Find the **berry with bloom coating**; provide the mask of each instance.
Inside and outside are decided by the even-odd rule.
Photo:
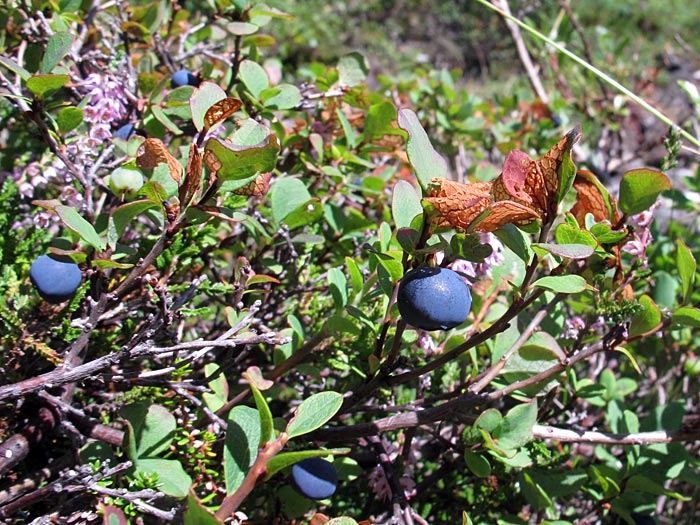
[[[412,270],[403,277],[399,286],[397,300],[399,311],[408,324],[424,330],[446,330],[457,326],[466,320],[471,306],[471,295],[468,287],[463,278],[457,273],[449,269],[424,267]]]
[[[292,470],[293,487],[302,495],[308,498],[319,500],[328,498],[334,494],[337,486],[338,480],[337,472],[333,464],[318,457],[311,457],[303,460],[293,465]]]
[[[135,131],[135,126],[131,123],[127,123],[118,128],[112,136],[127,141]]]
[[[189,85],[197,87],[200,83],[200,80],[193,74],[189,71],[185,69],[181,69],[173,74],[171,81],[171,88],[177,88],[183,86]]]
[[[78,265],[72,262],[63,262],[53,258],[48,255],[41,255],[32,264],[30,268],[30,279],[40,295],[47,301],[54,304],[60,303],[71,298],[79,286],[82,279],[82,275]]]

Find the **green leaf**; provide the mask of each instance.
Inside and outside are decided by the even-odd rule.
[[[150,109],[157,121],[161,123],[167,130],[171,131],[174,135],[180,135],[184,133],[170,118],[165,112],[159,105],[151,105]]]
[[[256,459],[258,452],[258,447],[261,441],[261,419],[258,410],[242,405],[238,405],[231,410],[228,417],[224,453],[224,473],[227,494],[231,494],[238,489]]]
[[[321,427],[335,415],[342,405],[343,399],[341,394],[330,391],[313,394],[302,402],[297,408],[294,416],[289,423],[286,430],[289,439],[309,433]]]
[[[642,310],[633,315],[630,323],[629,332],[629,336],[634,336],[641,335],[648,332],[658,326],[661,322],[661,313],[658,307],[651,298],[645,294],[639,298],[639,303],[642,307]]]
[[[653,299],[661,308],[673,308],[676,304],[676,295],[679,284],[678,280],[667,272],[665,271],[658,271],[653,276]]]
[[[341,86],[350,87],[363,84],[369,72],[369,64],[366,58],[361,54],[357,52],[352,52],[340,58],[338,65],[339,78],[338,82]]]
[[[245,22],[229,22],[226,26],[227,30],[233,35],[240,36],[244,36],[251,35],[255,33],[259,30],[259,26],[251,23]]]
[[[301,101],[301,93],[297,87],[289,84],[279,84],[274,89],[274,95],[271,90],[262,92],[260,97],[265,107],[269,109],[278,110],[286,110],[295,108]]]
[[[545,253],[549,253],[568,259],[585,259],[589,257],[594,253],[594,249],[590,246],[585,244],[564,244],[542,243],[533,243],[532,247],[536,249],[538,248]]]
[[[700,309],[692,307],[680,307],[673,314],[673,324],[675,325],[686,326],[696,328],[700,328]]]
[[[12,60],[4,56],[0,56],[0,64],[6,68],[19,76],[22,80],[27,81],[31,77],[31,73]]]
[[[483,455],[466,448],[464,455],[466,464],[470,471],[476,476],[480,478],[485,478],[491,476],[491,467],[487,458]]]
[[[352,150],[356,147],[357,143],[357,135],[354,130],[347,117],[341,107],[337,107],[336,110],[336,114],[340,122],[344,132],[346,139],[348,148]]]
[[[529,442],[532,436],[532,430],[537,421],[537,403],[533,401],[534,402],[517,405],[508,411],[503,418],[499,427],[493,434],[497,440],[500,448],[513,450],[518,448]]]
[[[66,227],[77,233],[83,241],[90,245],[98,251],[103,251],[105,248],[105,242],[101,239],[92,225],[87,221],[72,207],[61,205],[57,205],[55,210]]]
[[[318,198],[311,198],[286,216],[283,222],[292,230],[316,221],[322,217],[323,213],[323,205]]]
[[[531,247],[531,241],[530,237],[512,223],[510,223],[505,225],[494,233],[498,239],[518,257],[527,264],[532,260],[533,255],[533,251]]]
[[[204,127],[204,118],[208,110],[217,102],[223,99],[227,96],[224,90],[219,86],[213,82],[209,81],[204,81],[194,91],[190,99],[190,107],[192,116],[192,120],[197,130],[201,132]]]
[[[158,207],[158,204],[150,200],[143,199],[125,204],[118,207],[113,211],[110,217],[110,224],[113,229],[113,242],[109,244],[115,245],[117,240],[121,237],[129,223],[135,218],[151,208]]]
[[[541,278],[534,282],[532,286],[544,288],[555,292],[568,294],[579,293],[586,289],[586,281],[581,276],[575,275],[564,275],[562,276],[546,276]]]
[[[589,232],[583,229],[577,228],[565,223],[561,223],[555,230],[555,238],[557,243],[563,245],[572,244],[585,245],[595,249],[599,243],[594,236]]]
[[[400,127],[408,133],[409,137],[407,144],[407,154],[410,162],[416,174],[419,183],[424,192],[428,187],[433,177],[441,177],[446,178],[448,175],[446,161],[434,149],[429,139],[427,134],[414,111],[410,109],[402,109],[398,111],[398,122]]]
[[[221,167],[217,173],[217,178],[223,181],[246,179],[258,173],[270,172],[275,168],[280,148],[278,139],[273,133],[266,137],[264,141],[254,146],[240,146],[228,141],[223,141],[216,137],[208,139],[205,147],[205,151],[211,151],[221,163]]]
[[[269,460],[266,466],[267,471],[264,479],[268,479],[281,470],[298,462],[311,457],[324,457],[330,454],[336,455],[341,454],[346,454],[351,450],[346,448],[341,449],[323,450],[310,450],[287,452],[283,452],[278,454]]]
[[[258,445],[258,448],[261,448],[272,439],[274,430],[273,423],[273,418],[269,406],[266,401],[259,388],[255,384],[259,379],[256,374],[252,372],[253,376],[248,372],[245,372],[242,376],[248,380],[251,389],[259,416],[260,424],[260,437]]]
[[[228,383],[224,374],[220,372],[221,369],[219,365],[215,363],[207,363],[204,368],[205,375],[209,377],[219,372],[208,384],[213,393],[203,393],[202,398],[206,405],[211,411],[215,412],[224,406],[228,399]]]
[[[653,480],[646,476],[640,474],[636,474],[627,479],[626,489],[631,490],[635,490],[659,496],[666,495],[682,501],[691,501],[692,498],[664,488],[663,485]]]
[[[364,283],[364,279],[361,271],[358,265],[353,259],[349,257],[345,257],[345,261],[347,270],[350,277],[351,286],[352,290],[351,296],[353,297],[362,291]]]
[[[285,219],[288,215],[311,199],[311,195],[303,182],[296,178],[286,177],[280,179],[273,184],[270,190],[270,198],[273,218],[279,223]]]
[[[149,405],[140,402],[129,405],[122,409],[122,414],[132,425],[136,442],[135,454],[137,458],[153,457],[168,449],[175,435],[176,423],[175,417],[163,406],[155,404]]]
[[[681,286],[683,298],[683,303],[688,303],[693,287],[695,278],[695,274],[697,266],[695,258],[688,247],[681,239],[677,239],[676,244],[677,248],[676,257],[676,262],[680,278],[681,278]]]
[[[544,332],[537,332],[521,348],[508,359],[501,373],[503,378],[510,383],[528,378],[546,370],[558,364],[565,358],[565,354],[555,339],[550,335]],[[521,389],[528,396],[546,393],[557,385],[561,380],[561,376],[557,375],[550,378]]]
[[[392,198],[392,213],[395,225],[397,229],[410,227],[413,220],[416,216],[423,214],[423,209],[421,203],[421,199],[418,193],[415,189],[412,184],[405,180],[399,180],[394,187]]]
[[[192,480],[179,461],[166,459],[154,458],[141,459],[137,462],[135,472],[138,473],[154,473],[158,474],[159,482],[159,489],[167,495],[177,498],[183,498],[187,496],[192,485]]]
[[[347,303],[348,298],[347,285],[347,280],[342,270],[338,268],[330,268],[328,272],[327,279],[334,302],[335,308],[339,310],[343,308]]]
[[[364,141],[369,142],[376,139],[380,139],[386,135],[396,135],[407,136],[404,131],[396,127],[396,123],[398,116],[396,107],[390,101],[381,101],[383,102],[371,105],[365,118],[363,133]]]
[[[27,80],[27,87],[37,98],[42,99],[48,94],[61,88],[69,82],[70,78],[68,75],[58,74],[60,75],[35,75]]]
[[[184,525],[221,525],[221,522],[217,519],[212,511],[211,511],[200,502],[192,489],[188,492],[187,508],[183,515]]]
[[[671,189],[671,184],[669,178],[663,173],[659,171],[645,168],[641,168],[626,172],[623,176],[620,184],[619,199],[619,207],[628,216],[640,213],[650,208],[656,201],[661,192]]]
[[[70,33],[64,32],[57,32],[52,35],[48,39],[45,52],[41,62],[39,71],[43,74],[49,74],[69,51],[74,41],[74,37]]]
[[[76,128],[84,121],[84,112],[81,108],[70,106],[72,107],[66,107],[60,110],[57,117],[57,122],[59,130],[63,135]]]
[[[526,500],[538,510],[543,510],[552,505],[552,501],[550,497],[540,485],[536,483],[528,472],[521,472],[519,477],[522,493]]]
[[[255,99],[260,99],[261,92],[269,88],[270,84],[267,74],[264,68],[256,62],[246,59],[240,63],[239,73],[241,80],[245,85],[248,90],[253,95]]]
[[[569,131],[567,135],[568,140],[566,144],[566,148],[562,155],[562,163],[557,174],[558,178],[557,195],[557,202],[561,203],[564,198],[571,189],[576,175],[576,167],[571,157],[571,151],[574,145],[580,140],[582,134],[581,125]]]
[[[611,224],[607,223],[599,223],[594,225],[590,228],[590,232],[594,235],[597,241],[602,244],[617,244],[626,237],[628,233],[626,229],[620,230],[612,230]]]

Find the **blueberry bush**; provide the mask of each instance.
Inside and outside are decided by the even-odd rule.
[[[404,54],[392,69],[370,55],[373,49],[391,49],[390,35],[411,12],[425,15],[425,25],[460,22],[453,12],[415,1],[358,5],[226,0],[188,1],[10,0],[0,6],[0,185],[0,343],[0,519],[3,523],[364,524],[460,523],[467,525],[697,523],[700,518],[700,372],[697,268],[700,179],[696,126],[700,97],[691,79],[678,82],[690,111],[667,117],[643,88],[629,90],[594,66],[610,39],[576,52],[588,36],[568,2],[546,2],[511,12],[507,2],[475,2],[467,8],[484,19],[464,21],[468,36],[483,23],[517,44],[507,51],[512,69],[473,88],[461,71]],[[343,48],[342,35],[364,22],[374,47]],[[646,141],[633,142],[649,120],[662,123],[659,156]],[[531,25],[558,17],[564,39],[555,43]],[[391,16],[380,41],[373,6]],[[323,50],[321,35],[339,38]]]

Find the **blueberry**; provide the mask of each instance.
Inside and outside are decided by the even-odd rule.
[[[47,301],[54,304],[60,303],[71,298],[79,286],[82,279],[82,275],[78,265],[72,262],[63,262],[53,258],[48,255],[41,255],[32,264],[30,268],[30,279],[40,295]]]
[[[301,461],[293,465],[292,470],[293,487],[302,495],[308,498],[318,500],[325,499],[331,496],[335,493],[338,481],[337,472],[333,464],[318,457],[312,457]]]
[[[398,292],[397,300],[399,311],[408,324],[424,330],[447,330],[465,322],[471,307],[471,296],[468,286],[460,275],[449,269],[424,267],[415,269],[407,273],[401,281]]]
[[[201,81],[193,74],[189,71],[185,69],[181,69],[173,74],[171,81],[171,88],[175,88],[187,85],[198,87]]]
[[[127,123],[120,127],[113,135],[115,137],[127,141],[135,131],[135,126],[131,123]]]

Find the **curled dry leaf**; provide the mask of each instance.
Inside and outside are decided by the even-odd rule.
[[[437,225],[449,225],[462,230],[489,232],[494,231],[511,222],[522,221],[531,221],[538,217],[537,212],[524,204],[513,201],[501,201],[493,202],[491,198],[491,184],[483,182],[464,184],[451,181],[441,178],[435,178],[431,180],[432,193],[425,200],[434,206],[438,212],[440,217]]]
[[[438,210],[440,218],[437,225],[450,225],[456,228],[468,229],[474,221],[487,207],[491,201],[490,190],[490,184],[482,182],[464,184],[455,182],[442,178],[432,178],[431,183],[431,196],[424,199]]]
[[[182,206],[187,206],[199,190],[201,185],[202,167],[202,153],[195,143],[191,143],[190,148],[188,162],[186,171],[185,182],[180,186],[179,193],[179,198]]]
[[[171,155],[167,148],[160,139],[154,138],[150,138],[145,140],[139,148],[137,155],[136,162],[139,167],[143,169],[154,169],[159,163],[166,163],[172,178],[179,183],[181,178],[182,171],[182,167],[178,161]]]
[[[574,181],[573,185],[577,192],[577,200],[571,210],[572,213],[580,225],[585,224],[585,217],[587,213],[591,213],[596,222],[608,220],[615,224],[619,221],[620,215],[616,201],[607,191],[598,180],[594,174],[586,170],[579,170]]]
[[[435,178],[431,180],[430,195],[424,199],[439,212],[438,225],[449,225],[456,228],[471,231],[493,232],[510,223],[525,225],[538,219],[547,220],[554,218],[560,198],[558,191],[564,163],[573,146],[581,138],[580,126],[571,131],[540,159],[534,162],[526,153],[515,150],[510,152],[505,159],[502,173],[491,183],[480,182],[465,184],[449,181],[443,178]],[[570,178],[568,183],[563,183],[566,189],[570,183]]]
[[[581,129],[577,127],[571,131],[554,146],[539,160],[532,160],[526,153],[516,150],[509,152],[505,159],[502,173],[493,183],[493,198],[497,201],[507,200],[514,201],[534,209],[543,220],[554,215],[558,205],[558,197],[557,193],[562,167],[567,155],[571,154],[572,147],[581,138]]]
[[[216,124],[224,120],[237,111],[242,107],[242,101],[232,97],[227,97],[213,104],[205,114],[204,119],[204,132]]]

